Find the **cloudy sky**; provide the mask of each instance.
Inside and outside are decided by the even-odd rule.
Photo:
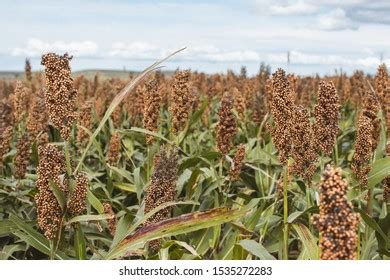
[[[167,69],[188,68],[209,72],[224,71],[228,68],[238,71],[241,65],[246,65],[250,73],[255,73],[263,60],[273,68],[280,67],[303,74],[320,73],[332,73],[337,67],[349,72],[355,69],[362,69],[368,72],[374,72],[378,64],[383,61],[390,65],[390,0],[384,0],[243,0],[239,1],[227,0],[206,1],[202,0],[137,1],[127,0],[67,0],[63,1],[43,0],[0,0],[0,25],[2,26],[0,40],[0,70],[23,70],[24,58],[29,57],[34,68],[39,70],[40,54],[50,51],[61,53],[68,52],[74,56],[72,66],[74,70],[91,69],[122,69],[141,70],[157,59],[176,49],[186,46],[186,50],[166,64]],[[290,66],[287,65],[287,52],[290,52]]]

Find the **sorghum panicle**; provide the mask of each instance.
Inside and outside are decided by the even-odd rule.
[[[79,174],[77,175],[76,176],[76,185],[72,193],[69,201],[67,207],[71,215],[75,216],[82,215],[86,210],[86,199],[88,188],[89,181],[87,176],[83,174]]]
[[[292,144],[290,153],[294,161],[291,167],[292,174],[303,177],[309,183],[316,169],[316,162],[318,158],[318,155],[315,148],[313,130],[310,122],[308,110],[304,108],[298,107],[294,109],[292,117],[292,122],[290,127],[291,143]]]
[[[73,122],[76,120],[76,106],[77,92],[73,86],[73,80],[71,76],[71,71],[69,63],[72,57],[70,57],[66,54],[60,56],[53,53],[49,53],[42,56],[41,64],[45,66],[46,87],[45,98],[46,104],[51,122],[52,122],[55,128],[59,130],[62,138],[66,140],[69,138]]]
[[[22,121],[25,117],[27,113],[29,102],[29,94],[28,89],[24,87],[22,83],[19,80],[16,84],[14,95],[12,95],[13,106],[14,118],[16,123],[18,123]]]
[[[144,128],[153,132],[157,132],[160,115],[161,97],[159,89],[158,91],[157,83],[154,79],[146,83],[146,92],[144,96],[143,124]],[[146,137],[147,144],[150,145],[152,144],[154,137],[148,134]]]
[[[375,78],[376,92],[381,103],[383,104],[385,97],[386,84],[389,78],[386,66],[385,64],[382,64],[378,67],[377,72]]]
[[[270,108],[273,118],[274,123],[274,127],[270,128],[272,137],[272,141],[274,142],[275,146],[279,153],[279,157],[281,162],[286,163],[291,151],[291,139],[290,130],[294,109],[294,105],[293,94],[284,70],[278,69],[272,76],[272,94],[270,102]]]
[[[193,94],[190,83],[190,70],[184,71],[179,71],[175,74],[174,79],[172,85],[169,110],[172,118],[172,129],[175,134],[183,129],[184,129],[190,115],[193,103]]]
[[[51,189],[50,184],[51,181],[59,187],[62,191],[66,191],[65,187],[61,181],[60,176],[65,173],[65,156],[56,146],[49,144],[38,147],[39,159],[39,164],[37,170],[38,177],[36,183],[36,185],[38,192],[35,197],[35,201],[37,206],[37,220],[40,229],[44,231],[44,234],[50,241],[56,237],[60,227],[62,215],[62,211],[57,199]]]
[[[151,179],[151,185],[147,188],[145,196],[145,214],[164,203],[170,202],[175,200],[176,192],[176,184],[178,176],[178,153],[176,148],[172,147],[164,146],[160,153],[154,157],[154,167]],[[172,207],[166,207],[150,217],[146,223],[147,224],[160,222],[170,217]],[[158,240],[150,242],[150,247],[154,250],[158,250],[162,243]]]
[[[110,140],[108,150],[107,157],[107,161],[110,165],[115,166],[118,162],[120,158],[121,141],[119,132],[115,132],[112,136]]]
[[[346,194],[348,187],[347,181],[342,178],[342,170],[339,168],[333,168],[329,164],[323,174],[323,177],[319,186],[320,192],[320,211],[319,215],[314,216],[314,223],[320,231],[321,260],[352,260],[356,259],[357,238],[357,229],[359,221],[358,215],[352,212],[352,205],[347,201]]]
[[[243,94],[235,87],[234,87],[230,90],[230,94],[234,97],[234,106],[237,112],[240,119],[243,120],[245,116],[245,108],[246,110],[245,98]]]
[[[108,229],[111,235],[114,236],[116,231],[116,226],[117,220],[114,212],[111,205],[108,203],[103,203],[104,211],[104,213],[111,216],[111,218],[108,218],[107,221],[108,225]]]
[[[317,104],[314,109],[315,121],[314,130],[314,134],[315,144],[324,155],[328,155],[332,152],[333,148],[336,143],[336,139],[339,129],[338,123],[340,115],[339,111],[340,107],[338,96],[335,88],[333,82],[329,82],[321,81],[319,85],[319,89],[317,101]]]
[[[15,170],[14,174],[15,178],[19,179],[23,179],[25,176],[27,169],[30,157],[31,151],[31,143],[29,137],[27,133],[25,133],[19,140],[17,144],[17,149],[14,161]]]
[[[368,174],[371,169],[370,162],[373,143],[372,132],[373,134],[373,125],[370,119],[365,114],[361,114],[358,121],[357,128],[355,144],[355,150],[351,167],[354,172],[359,180],[360,184],[363,186],[367,186],[368,182]]]
[[[237,181],[239,178],[243,164],[243,161],[245,157],[245,145],[243,144],[241,144],[238,146],[233,158],[233,163],[232,167],[229,172],[230,180],[235,181]]]
[[[30,136],[35,139],[38,135],[38,134],[46,132],[48,129],[48,115],[46,111],[46,107],[44,97],[44,93],[43,91],[39,91],[33,98],[31,106],[28,115],[26,125],[27,131],[28,129]]]
[[[89,138],[89,134],[82,128],[87,128],[85,129],[91,130],[92,126],[92,103],[90,102],[86,102],[81,106],[80,111],[78,117],[78,124],[77,139],[77,143],[81,146],[83,146],[88,142]]]
[[[31,64],[29,59],[26,59],[25,62],[25,72],[26,80],[29,82],[31,82],[32,78],[32,71]]]
[[[232,142],[237,130],[237,126],[234,114],[232,110],[234,105],[234,97],[227,92],[226,91],[222,98],[221,105],[218,112],[219,120],[216,130],[217,130],[217,135],[216,139],[217,143],[217,147],[220,152],[225,155],[229,153],[229,152],[232,147]]]

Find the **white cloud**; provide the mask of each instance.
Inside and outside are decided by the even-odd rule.
[[[130,43],[120,42],[115,42],[112,46],[108,54],[112,57],[119,57],[133,59],[155,59],[158,54],[158,48],[151,44],[146,42],[134,42]]]
[[[314,14],[317,10],[317,6],[308,2],[304,0],[256,0],[255,5],[256,9],[262,14],[267,15],[283,16],[302,15],[309,15]]]
[[[312,14],[317,11],[317,7],[302,0],[299,0],[296,2],[284,4],[277,4],[270,5],[269,10],[272,15],[305,15]]]
[[[318,26],[320,29],[327,30],[334,30],[353,29],[357,29],[357,25],[349,18],[347,16],[344,10],[340,8],[337,8],[337,9],[330,12],[330,13],[319,16],[318,21]]]
[[[88,56],[95,55],[98,49],[98,45],[92,41],[76,41],[66,42],[62,41],[46,42],[39,39],[33,38],[28,40],[27,45],[23,47],[17,47],[11,50],[11,54],[14,56],[21,56],[36,57],[40,56],[45,53],[50,52],[63,53],[67,52],[71,55],[78,56]]]

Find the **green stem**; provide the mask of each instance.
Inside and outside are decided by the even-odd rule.
[[[70,155],[69,144],[66,140],[65,142],[64,149],[66,164],[66,168],[67,174],[69,178],[72,176],[72,171],[70,159]]]
[[[289,226],[287,221],[288,217],[288,181],[289,173],[288,175],[289,164],[286,164],[288,165],[284,167],[283,182],[283,219],[284,223],[283,236],[283,258],[284,260],[288,260],[288,244],[289,230]]]

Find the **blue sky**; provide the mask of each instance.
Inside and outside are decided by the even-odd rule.
[[[22,70],[25,57],[31,58],[33,69],[40,69],[40,57],[43,52],[54,51],[58,53],[68,52],[74,56],[72,66],[74,70],[97,68],[104,69],[122,69],[141,70],[157,59],[180,47],[187,46],[186,50],[166,64],[168,69],[187,68],[209,72],[222,72],[229,68],[238,71],[241,65],[246,65],[250,73],[255,73],[263,60],[273,68],[280,67],[302,74],[320,73],[324,74],[331,73],[337,68],[350,72],[357,68],[373,73],[381,60],[390,65],[390,1],[346,0],[342,1],[330,0],[277,0],[207,1],[201,0],[185,1],[172,0],[168,1],[80,0],[51,1],[47,0],[0,0],[0,23],[3,28],[0,38],[0,70]],[[291,63],[287,67],[286,58],[289,50]]]

